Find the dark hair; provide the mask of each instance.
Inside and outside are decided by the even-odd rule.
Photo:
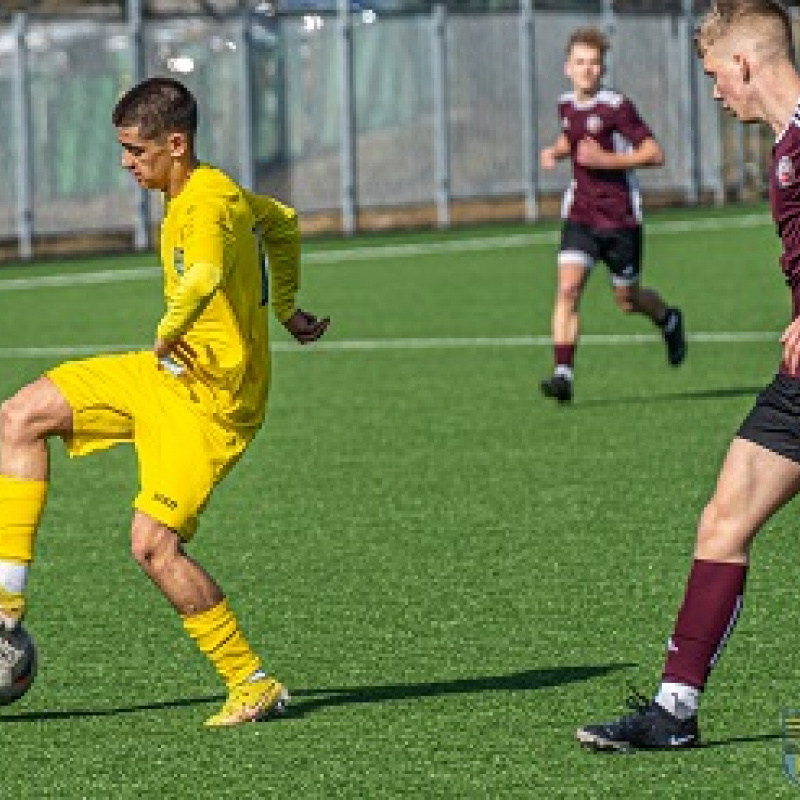
[[[197,127],[197,106],[194,96],[184,85],[175,79],[163,77],[153,77],[143,81],[125,93],[115,105],[112,115],[113,124],[117,127],[138,126],[140,136],[146,139],[158,138],[171,131],[186,132],[193,142]]]

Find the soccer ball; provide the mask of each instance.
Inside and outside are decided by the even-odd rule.
[[[6,705],[14,702],[20,698],[30,689],[36,673],[37,661],[37,655],[34,641],[30,633],[19,623],[13,630],[8,630],[0,624],[0,705]]]

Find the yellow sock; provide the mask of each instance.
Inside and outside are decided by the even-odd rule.
[[[25,600],[21,590],[24,586],[28,568],[33,558],[35,537],[46,501],[47,482],[21,479],[0,474],[0,616],[13,620],[21,618],[25,609]]]
[[[220,603],[208,610],[199,614],[183,617],[184,628],[200,649],[209,659],[229,688],[243,682],[261,667],[261,659],[252,651],[241,630],[225,598]]]

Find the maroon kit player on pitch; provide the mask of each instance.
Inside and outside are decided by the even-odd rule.
[[[682,605],[668,643],[661,683],[652,702],[640,697],[633,712],[611,723],[586,726],[577,730],[578,741],[595,749],[623,751],[635,748],[667,749],[693,746],[699,742],[697,715],[701,692],[734,627],[742,607],[750,546],[761,526],[800,491],[800,75],[795,67],[791,17],[778,0],[717,0],[698,28],[696,40],[705,71],[714,80],[714,97],[743,122],[765,122],[775,134],[769,172],[769,204],[782,244],[781,267],[793,297],[793,319],[781,337],[783,355],[776,378],[761,394],[730,445],[713,494],[700,519],[694,556]]]
[[[664,335],[669,363],[677,367],[685,358],[686,348],[681,311],[667,306],[656,291],[641,286],[642,224],[641,196],[633,169],[660,166],[665,162],[662,149],[630,100],[619,92],[601,87],[605,66],[605,54],[609,46],[604,33],[591,27],[575,31],[568,41],[565,71],[574,88],[559,99],[558,112],[562,130],[554,145],[543,149],[539,158],[543,169],[553,169],[557,160],[571,158],[574,176],[564,195],[562,215],[564,219],[559,256],[558,284],[552,320],[555,366],[553,376],[541,382],[541,392],[563,404],[571,401],[573,392],[573,366],[579,334],[579,303],[595,260],[603,260],[609,268],[616,302],[623,311],[644,314],[660,327]]]

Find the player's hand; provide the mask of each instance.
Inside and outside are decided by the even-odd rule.
[[[613,156],[602,148],[596,140],[590,137],[584,137],[578,144],[576,152],[576,162],[582,166],[592,168],[609,168],[613,165],[610,162]]]
[[[554,169],[556,165],[555,148],[551,147],[544,147],[540,153],[540,165],[543,169],[548,170]]]
[[[330,317],[318,318],[314,315],[299,309],[297,309],[289,319],[284,322],[284,326],[299,343],[306,344],[318,340],[326,331],[330,323]]]
[[[172,341],[168,341],[161,339],[157,339],[152,350],[159,359],[170,356],[182,364],[188,369],[191,369],[196,356],[195,350],[181,338]]]
[[[782,335],[780,340],[783,346],[783,359],[785,364],[792,373],[796,372],[800,363],[800,318],[793,321],[785,330]]]

